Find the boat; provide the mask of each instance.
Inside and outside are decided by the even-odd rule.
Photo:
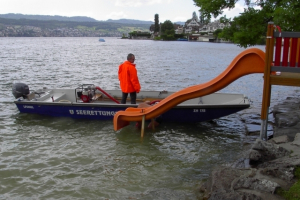
[[[178,38],[177,41],[188,41],[188,39],[186,38]]]
[[[106,41],[102,38],[100,38],[99,40],[100,42],[104,42]]]
[[[66,89],[49,89],[45,87],[35,90],[29,90],[29,86],[24,83],[15,83],[12,88],[12,92],[16,99],[14,102],[21,113],[28,113],[52,116],[55,117],[69,117],[77,119],[108,120],[113,120],[115,114],[119,111],[123,111],[130,107],[137,108],[142,103],[146,102],[151,105],[158,104],[166,98],[175,93],[168,91],[140,91],[137,95],[137,104],[130,104],[129,97],[127,104],[120,104],[122,92],[119,90],[105,90],[93,84],[82,84],[74,88]],[[244,94],[219,93],[213,93],[208,95],[187,100],[167,110],[158,117],[160,121],[173,122],[201,122],[215,119],[229,115],[250,107],[249,99]]]

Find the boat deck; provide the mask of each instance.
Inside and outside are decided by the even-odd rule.
[[[34,91],[28,95],[28,99],[24,99],[23,101],[39,102],[52,103],[50,102],[61,103],[83,103],[81,99],[76,95],[76,90],[72,89],[45,89]],[[248,99],[242,94],[213,93],[209,95],[188,100],[181,103],[182,106],[187,105],[223,105],[227,104],[231,105],[238,104],[249,104]],[[161,91],[162,92],[152,91],[144,91],[137,94],[137,104],[139,104],[148,101],[160,101],[168,96],[173,94],[173,92]],[[99,91],[97,91],[91,98],[90,103],[101,104],[117,104],[107,96]],[[116,90],[107,90],[106,92],[117,101],[121,101],[121,92]],[[127,104],[130,104],[130,97],[128,97]]]

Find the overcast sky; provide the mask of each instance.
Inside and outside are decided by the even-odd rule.
[[[185,22],[187,20],[191,18],[194,11],[195,11],[199,17],[199,8],[195,6],[193,0],[0,0],[0,14],[14,13],[40,15],[56,15],[72,17],[73,16],[85,16],[93,18],[97,20],[118,19],[132,19],[150,21],[154,21],[154,15],[159,14],[159,22],[163,22],[166,20],[171,20],[172,22],[181,21]],[[232,10],[223,12],[229,18],[233,18],[243,11],[244,0],[241,0],[236,6],[236,8]]]

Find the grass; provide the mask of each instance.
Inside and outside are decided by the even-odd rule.
[[[295,177],[299,180],[287,191],[286,191],[282,189],[279,190],[278,193],[280,195],[286,199],[287,200],[300,200],[300,167],[297,167],[295,171]]]

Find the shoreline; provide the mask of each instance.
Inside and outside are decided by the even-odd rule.
[[[234,163],[227,166],[220,166],[213,170],[208,180],[201,185],[199,191],[200,192],[199,199],[219,200],[224,199],[231,199],[266,200],[270,199],[275,200],[280,200],[285,199],[276,193],[276,190],[280,188],[287,190],[296,182],[294,175],[295,168],[300,166],[300,97],[288,97],[281,103],[273,106],[273,116],[275,121],[273,125],[273,137],[267,141],[264,141],[259,138],[250,146],[241,153],[241,158]],[[273,123],[268,120],[268,124]]]

